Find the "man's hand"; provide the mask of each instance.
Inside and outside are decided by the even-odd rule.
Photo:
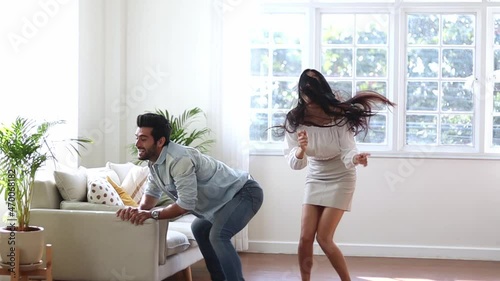
[[[133,224],[138,225],[142,225],[146,219],[152,218],[150,210],[139,210],[138,208],[132,207],[126,207],[128,208],[121,209],[116,212],[116,216],[120,218],[121,220],[125,221],[129,221]]]

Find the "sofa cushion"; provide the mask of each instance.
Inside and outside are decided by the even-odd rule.
[[[183,233],[190,240],[195,240],[194,236],[191,229],[191,225],[196,216],[195,216],[191,214],[187,214],[182,216],[175,220],[170,222],[168,228],[169,230],[176,231]]]
[[[86,201],[87,187],[87,176],[85,167],[81,167],[77,169],[65,169],[55,170],[53,173],[55,181],[56,186],[60,193],[63,199],[69,201]]]
[[[117,163],[107,162],[106,165],[106,167],[111,169],[115,171],[117,174],[119,178],[119,182],[115,181],[116,183],[121,184],[127,175],[130,169],[136,165],[130,162],[124,163]]]
[[[116,191],[109,183],[106,179],[100,178],[97,178],[88,180],[88,187],[87,198],[88,202],[93,203],[120,206],[124,206],[123,202]]]
[[[169,256],[185,251],[190,245],[190,243],[187,237],[182,233],[177,231],[169,230],[168,229],[166,238],[167,242],[167,256]]]

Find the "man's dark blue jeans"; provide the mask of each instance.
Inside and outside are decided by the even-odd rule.
[[[263,200],[263,192],[258,183],[253,180],[248,180],[243,187],[226,205],[216,212],[213,224],[209,221],[201,218],[196,218],[193,222],[191,228],[197,242],[204,258],[208,270],[213,281],[243,281],[241,261],[237,252],[230,240],[232,237],[245,227],[261,207]]]

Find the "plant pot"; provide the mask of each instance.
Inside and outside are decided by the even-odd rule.
[[[32,226],[26,231],[18,231],[9,229],[5,227],[0,228],[0,252],[3,266],[4,265],[8,264],[13,267],[18,260],[21,266],[31,265],[40,263],[43,253],[45,240],[44,239],[43,227]],[[19,258],[15,254],[16,248],[19,248]]]

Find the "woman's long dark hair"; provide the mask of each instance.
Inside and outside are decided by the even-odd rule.
[[[382,95],[374,91],[368,90],[357,92],[353,97],[343,101],[340,100],[340,91],[333,92],[330,86],[323,75],[315,69],[305,69],[300,77],[298,87],[298,105],[287,113],[284,126],[277,126],[290,133],[294,133],[299,125],[304,125],[321,127],[342,126],[347,125],[352,132],[356,135],[361,132],[368,130],[370,117],[377,114],[372,111],[373,107],[378,105],[395,106],[395,104]],[[318,123],[306,118],[306,103],[303,98],[305,95],[310,102],[319,105],[327,115],[331,117],[331,121],[327,125]]]

